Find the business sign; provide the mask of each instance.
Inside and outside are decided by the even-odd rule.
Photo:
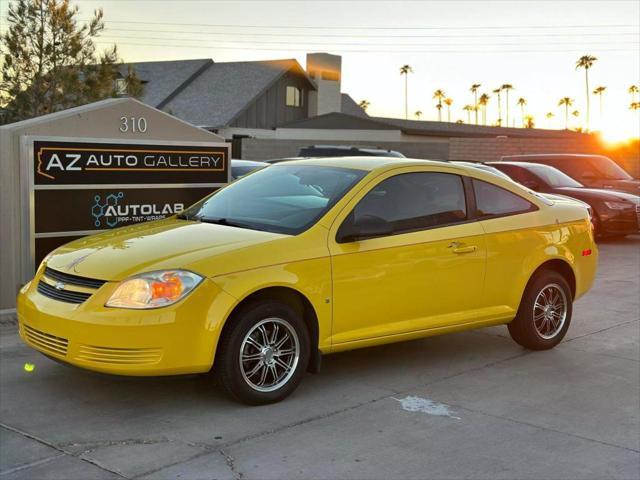
[[[23,137],[23,147],[27,153],[23,171],[28,176],[23,183],[24,199],[29,204],[24,221],[28,228],[24,236],[29,248],[27,263],[31,271],[49,251],[65,243],[84,236],[142,222],[162,219],[178,213],[230,181],[230,145],[222,143],[137,141],[44,137]]]
[[[34,185],[125,184],[201,183],[203,178],[212,183],[226,183],[228,179],[228,146],[196,146],[144,144],[99,143],[49,141],[34,141]]]

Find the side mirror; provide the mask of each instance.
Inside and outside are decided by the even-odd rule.
[[[526,187],[532,189],[530,190],[538,191],[540,187],[540,185],[534,180],[528,180],[521,183]]]
[[[594,173],[591,171],[586,171],[581,174],[581,179],[589,181],[589,180],[593,180],[596,178]]]
[[[353,217],[351,216],[342,224],[337,233],[336,240],[337,243],[347,243],[377,237],[389,235],[393,233],[393,229],[390,223],[379,217],[371,215],[365,215],[354,221],[348,221]]]

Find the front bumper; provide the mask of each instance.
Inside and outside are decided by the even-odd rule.
[[[601,226],[601,234],[606,235],[624,235],[638,233],[640,232],[640,205],[635,208],[630,208],[619,211],[614,211],[610,210],[600,214]]]
[[[226,314],[232,307],[235,300],[211,281],[205,280],[183,300],[172,306],[149,310],[133,310],[103,307],[106,301],[116,288],[117,283],[107,282],[97,290],[84,303],[75,304],[49,298],[38,291],[37,285],[43,278],[40,271],[34,280],[21,291],[16,302],[20,335],[27,345],[55,359],[86,369],[112,374],[142,376],[183,374],[206,372],[212,367],[217,342]]]

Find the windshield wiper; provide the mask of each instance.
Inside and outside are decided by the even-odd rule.
[[[221,225],[247,229],[260,230],[252,225],[227,219],[228,218],[216,218],[202,217],[198,219],[202,222]]]
[[[198,216],[194,214],[189,214],[181,213],[176,216],[177,219],[192,221],[201,221],[201,217]]]

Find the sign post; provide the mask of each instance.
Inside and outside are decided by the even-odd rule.
[[[38,264],[48,252],[61,245],[77,238],[117,227],[164,218],[175,214],[230,181],[230,145],[225,143],[130,140],[118,139],[23,136],[21,144],[23,164],[22,192],[24,203],[28,208],[23,210],[23,241],[26,246],[22,269],[28,281]]]

